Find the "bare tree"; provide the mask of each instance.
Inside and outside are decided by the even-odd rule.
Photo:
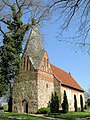
[[[8,23],[6,21],[12,20],[12,9],[14,5],[17,15],[23,14],[22,15],[22,21],[23,19],[24,23],[28,23],[31,24],[31,21],[35,22],[35,24],[39,24],[43,21],[47,19],[50,14],[49,14],[50,12],[54,14],[58,13],[58,20],[63,19],[62,26],[60,26],[60,34],[69,27],[69,25],[76,22],[76,26],[78,26],[78,30],[75,36],[66,38],[59,38],[61,42],[63,39],[63,41],[68,43],[73,44],[76,46],[78,46],[81,48],[86,48],[83,50],[87,50],[88,53],[90,50],[90,41],[88,40],[90,37],[89,35],[90,31],[90,13],[89,15],[90,9],[90,0],[50,0],[46,1],[42,0],[1,0],[0,3],[0,27],[1,34],[5,32],[9,32],[7,28]]]
[[[73,28],[74,30],[76,26],[78,28],[76,32],[75,36],[66,38],[62,38],[63,37],[59,36],[60,38],[59,38],[61,42],[63,41],[70,44],[74,44],[74,45],[87,51],[88,52],[90,52],[90,40],[89,42],[90,36],[90,0],[51,0],[50,10],[51,8],[54,14],[57,13],[58,13],[58,20],[59,20],[63,19],[62,20],[61,22],[60,20],[60,25],[62,21],[62,26],[61,24],[59,31],[60,30],[59,34],[60,36],[63,32],[64,31],[71,25],[69,24],[74,24]]]
[[[44,20],[46,20],[50,14],[49,14],[50,12],[54,14],[58,13],[58,20],[63,19],[62,25],[60,27],[60,34],[69,27],[70,24],[76,23],[76,25],[78,28],[78,30],[75,36],[66,38],[59,38],[61,42],[62,40],[65,42],[71,44],[75,44],[73,45],[78,46],[83,49],[84,47],[85,49],[83,50],[87,50],[88,53],[90,50],[90,40],[89,42],[90,34],[89,36],[90,32],[90,0],[50,0],[46,1],[42,0],[1,0],[0,3],[0,28],[1,34],[5,32],[9,32],[7,28],[7,23],[6,21],[12,20],[12,6],[14,6],[16,10],[17,15],[20,15],[20,11],[22,14],[22,18],[25,24],[26,23],[31,23],[31,21],[35,22],[35,24],[39,24]]]

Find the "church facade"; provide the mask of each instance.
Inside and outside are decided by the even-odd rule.
[[[72,77],[70,74],[55,66],[50,63],[47,52],[44,49],[42,41],[38,28],[33,27],[30,34],[29,38],[25,47],[24,53],[22,57],[22,68],[19,75],[17,76],[16,76],[13,89],[13,110],[14,112],[27,113],[35,113],[39,108],[43,107],[47,107],[49,102],[51,98],[52,93],[56,92],[60,100],[60,103],[62,103],[63,99],[63,94],[65,89],[67,95],[69,106],[69,111],[74,111],[74,99],[76,96],[78,109],[80,109],[80,96],[82,96],[83,97],[83,101],[84,103],[84,91]]]

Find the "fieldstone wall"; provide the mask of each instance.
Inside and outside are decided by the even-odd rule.
[[[25,73],[25,71],[21,73],[17,78],[18,79],[15,79],[14,87],[13,92],[13,111],[18,112],[23,112],[22,107],[22,101],[25,100],[27,101],[28,105],[28,113],[33,113],[37,111],[38,104],[37,101],[37,72],[35,71],[30,71],[32,72],[28,71],[30,72],[26,71]]]

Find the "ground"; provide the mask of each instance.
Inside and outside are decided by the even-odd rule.
[[[12,118],[14,118],[11,120],[16,120],[16,119],[20,120],[18,119],[22,120],[26,119],[24,120],[50,120],[48,119],[55,120],[90,120],[90,112],[71,112],[66,114],[62,114],[58,113],[60,114],[48,115],[50,116],[44,115],[42,115],[38,114],[40,115],[34,114],[30,115],[26,114],[22,114],[12,113],[5,112],[3,116],[1,118],[0,116],[0,120],[8,120]]]

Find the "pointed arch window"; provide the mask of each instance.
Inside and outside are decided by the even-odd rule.
[[[25,58],[24,56],[24,61],[23,70],[25,70]]]
[[[28,56],[26,57],[24,57],[23,62],[23,70],[25,71],[29,71],[31,69],[31,65],[29,64],[31,64]]]
[[[27,56],[27,65],[26,68],[28,72],[29,69],[29,61]]]
[[[49,60],[47,58],[47,67],[49,67]]]
[[[29,56],[27,56],[27,62],[26,69],[27,71],[31,70],[31,63],[29,59]]]
[[[46,88],[48,88],[48,83],[46,83]]]
[[[46,66],[46,59],[44,57],[44,66]]]

